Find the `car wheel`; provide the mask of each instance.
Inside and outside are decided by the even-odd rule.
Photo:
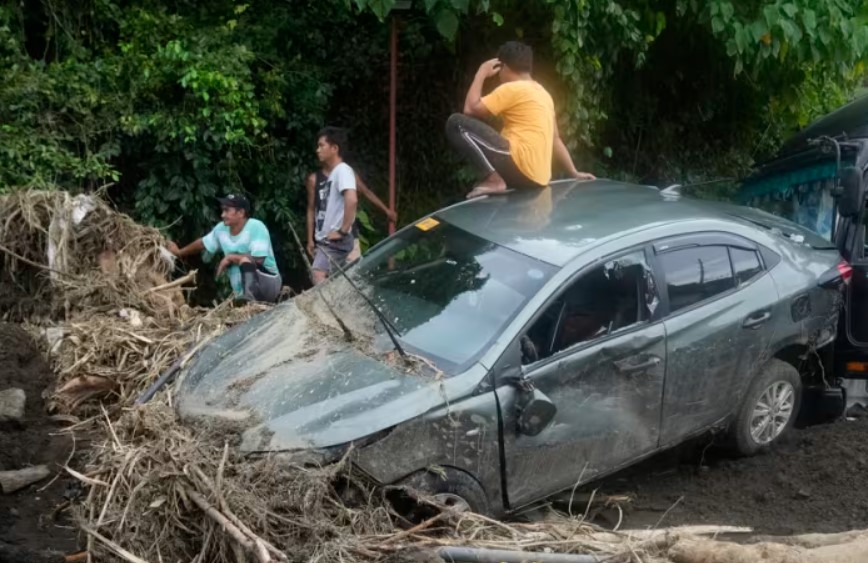
[[[470,511],[480,514],[489,515],[491,511],[488,499],[483,489],[476,479],[463,471],[451,468],[446,468],[442,471],[419,471],[401,482],[402,486],[410,488],[430,497],[439,504],[448,508],[459,511]]]
[[[750,386],[738,415],[731,429],[731,440],[736,451],[743,455],[752,455],[772,445],[794,425],[801,400],[802,388],[801,378],[796,368],[781,360],[773,359],[766,364]]]

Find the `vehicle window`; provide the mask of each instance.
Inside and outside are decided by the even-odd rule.
[[[723,246],[701,246],[671,251],[660,255],[661,263],[665,274],[671,312],[685,308],[733,288],[735,284],[727,248]]]
[[[396,329],[401,340],[407,348],[430,359],[448,375],[458,373],[487,349],[505,327],[556,271],[555,267],[481,238],[445,222],[432,219],[422,227],[405,230],[376,248],[348,272]],[[344,282],[334,279],[338,290]],[[346,295],[353,293],[347,288]]]
[[[831,241],[832,224],[834,219],[834,190],[837,167],[835,161],[824,161],[786,170],[773,174],[749,178],[742,187],[738,199],[751,207],[758,208],[798,224],[818,235],[827,242]]]
[[[730,256],[732,261],[732,265],[738,285],[742,285],[753,278],[763,270],[759,257],[756,251],[730,247]]]
[[[556,300],[552,302],[521,338],[522,362],[528,364],[536,362],[572,346],[610,334],[648,320],[653,314],[659,302],[656,286],[642,251],[638,251],[607,262],[582,275],[562,292]]]

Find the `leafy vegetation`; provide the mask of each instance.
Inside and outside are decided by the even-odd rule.
[[[0,191],[32,186],[82,190],[106,189],[117,205],[185,242],[200,235],[217,220],[213,196],[239,190],[252,195],[257,214],[271,226],[282,266],[295,286],[303,275],[289,226],[303,227],[304,175],[315,167],[313,134],[327,122],[351,128],[352,162],[375,191],[385,196],[388,137],[389,34],[391,18],[398,18],[400,30],[398,133],[399,212],[405,221],[463,196],[470,178],[447,146],[441,130],[449,113],[458,109],[473,72],[504,40],[519,38],[535,46],[538,78],[556,97],[562,132],[582,166],[601,174],[659,184],[743,175],[756,160],[771,154],[786,135],[849,99],[862,80],[868,45],[868,1],[860,0],[420,0],[410,3],[393,0],[217,0],[205,4],[191,0],[43,0],[0,3],[0,61],[5,75],[0,87]],[[385,219],[369,209],[365,216],[365,241],[375,241],[384,231]]]

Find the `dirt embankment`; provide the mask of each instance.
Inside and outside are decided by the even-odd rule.
[[[868,468],[868,417],[792,431],[779,445],[770,451],[751,458],[734,458],[701,442],[657,457],[597,485],[605,493],[630,493],[635,495],[634,508],[626,515],[624,527],[665,526],[688,524],[722,524],[753,527],[758,533],[779,534],[795,534],[813,532],[835,532],[868,528],[868,489],[865,485]]]
[[[25,413],[22,421],[0,422],[0,471],[16,470],[42,464],[47,465],[52,473],[48,478],[10,494],[0,494],[0,561],[63,561],[61,554],[76,551],[78,543],[77,534],[66,509],[80,490],[76,482],[58,472],[73,454],[73,442],[68,434],[57,435],[61,428],[48,417],[44,407],[43,392],[52,382],[53,376],[41,353],[28,334],[16,326],[0,323],[0,391],[11,388],[21,389],[26,393]],[[52,554],[45,550],[52,550],[59,553]]]

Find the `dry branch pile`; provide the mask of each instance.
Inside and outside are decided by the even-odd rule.
[[[87,400],[111,395],[110,402],[128,405],[181,355],[203,341],[267,308],[266,305],[255,304],[236,309],[226,302],[213,309],[187,309],[183,319],[167,315],[160,317],[143,317],[134,309],[123,309],[102,314],[74,312],[63,325],[45,330],[46,340],[53,341],[52,356],[57,376],[57,388],[50,401],[51,409],[66,413],[86,411],[94,405]]]
[[[165,241],[158,230],[137,224],[130,218],[113,210],[96,195],[72,196],[64,191],[18,191],[0,197],[0,219],[0,318],[19,320],[37,317],[63,318],[75,311],[104,311],[112,308],[131,307],[152,315],[177,316],[185,308],[183,296],[177,285],[167,284],[173,265],[172,256],[162,249]]]

